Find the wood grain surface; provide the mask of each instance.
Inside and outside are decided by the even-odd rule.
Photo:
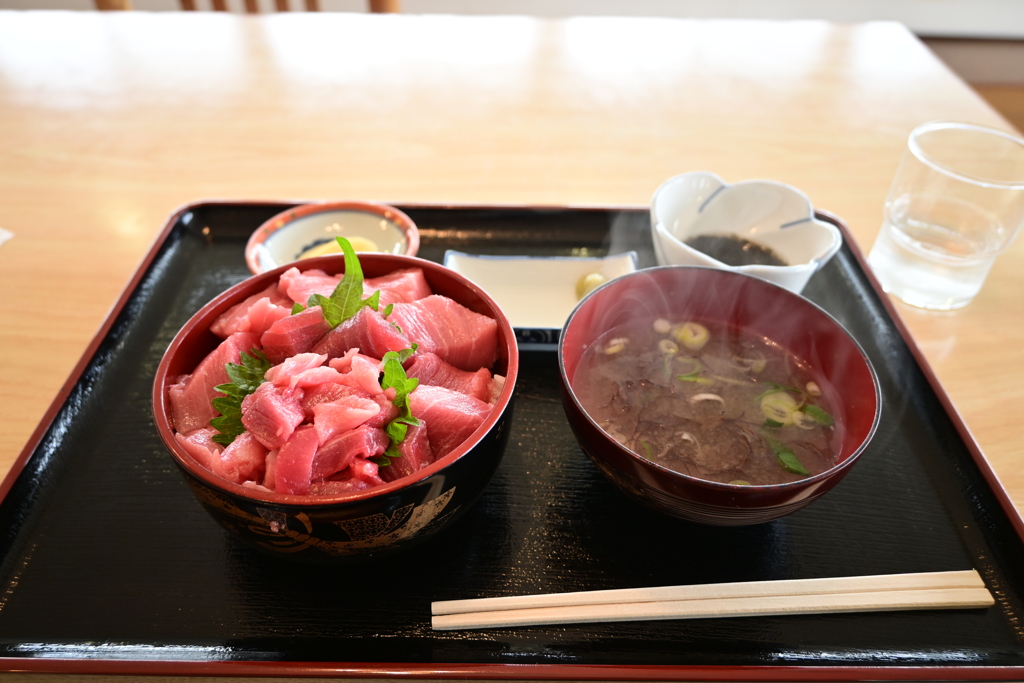
[[[601,17],[561,19],[353,14],[226,15],[217,13],[0,12],[0,228],[14,234],[0,249],[0,473],[7,473],[159,231],[176,207],[201,199],[334,199],[546,205],[647,205],[656,186],[672,175],[693,170],[712,170],[728,182],[765,177],[800,187],[817,207],[840,216],[867,252],[880,225],[883,201],[911,128],[930,119],[966,120],[1012,130],[1012,126],[898,23],[835,25],[814,21],[773,22]],[[1019,435],[1024,393],[1024,241],[1018,240],[997,262],[979,298],[960,312],[932,313],[897,305],[901,316],[1015,502],[1024,505],[1024,459]]]

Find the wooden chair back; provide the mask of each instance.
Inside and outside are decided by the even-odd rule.
[[[374,13],[401,13],[401,0],[369,0],[369,10]],[[132,10],[131,0],[93,0],[97,10]],[[306,11],[320,11],[320,0],[302,0]],[[259,13],[259,8],[256,0],[244,0],[245,9],[247,13]],[[283,12],[290,11],[290,5],[289,0],[274,0],[276,11]],[[189,11],[197,11],[196,0],[180,0],[182,10]],[[214,11],[228,11],[227,0],[211,0]]]

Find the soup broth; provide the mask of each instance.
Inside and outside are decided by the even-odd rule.
[[[583,407],[608,435],[635,453],[671,470],[706,480],[743,485],[784,484],[821,473],[834,466],[840,442],[827,394],[830,390],[804,363],[771,341],[731,328],[660,319],[647,323],[619,327],[600,337],[582,356],[570,384]]]

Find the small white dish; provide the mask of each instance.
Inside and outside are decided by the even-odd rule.
[[[370,202],[347,201],[304,204],[282,212],[269,219],[252,234],[245,249],[245,258],[249,268],[255,275],[304,258],[341,252],[335,238],[339,236],[348,238],[357,252],[374,252],[413,256],[418,252],[419,243],[418,228],[406,214],[394,207]]]
[[[714,174],[706,172],[691,172],[671,178],[659,187],[652,198],[651,211],[652,238],[658,265],[700,265],[746,273],[770,281],[798,294],[802,291],[810,277],[834,255],[843,244],[839,228],[816,218],[810,201],[802,192],[790,186],[772,181],[755,180],[727,184]],[[770,249],[789,265],[783,266],[757,265],[730,266],[684,243],[697,235],[732,235],[749,240]]]
[[[539,343],[557,343],[557,334],[580,299],[577,293],[577,285],[589,275],[598,274],[593,280],[596,285],[637,270],[637,253],[631,252],[596,258],[475,255],[449,250],[445,252],[444,265],[468,278],[483,288],[499,305],[511,321],[520,341]]]

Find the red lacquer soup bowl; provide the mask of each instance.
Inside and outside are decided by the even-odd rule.
[[[359,257],[365,278],[382,276],[406,268],[421,268],[433,294],[442,295],[497,321],[497,360],[491,370],[506,380],[488,416],[462,444],[420,470],[369,489],[344,494],[300,495],[261,490],[224,479],[202,466],[175,440],[169,388],[181,376],[191,372],[222,341],[210,331],[211,324],[232,306],[269,287],[287,269],[296,265],[300,270],[319,269],[333,276],[345,272],[342,255],[313,258],[256,275],[228,289],[199,310],[174,337],[157,369],[153,391],[153,409],[157,431],[198,501],[219,524],[253,547],[286,558],[315,563],[349,563],[392,554],[432,538],[466,513],[481,495],[498,466],[506,447],[518,366],[518,351],[512,326],[492,298],[466,278],[438,264],[413,257],[363,253]]]
[[[877,429],[881,413],[881,395],[876,374],[860,346],[837,321],[809,300],[768,282],[747,275],[701,267],[672,266],[642,270],[619,278],[595,290],[578,305],[563,328],[559,344],[563,406],[578,443],[600,471],[627,495],[658,511],[691,521],[717,525],[745,525],[769,521],[797,511],[834,487],[856,463]],[[609,331],[633,329],[657,320],[698,322],[712,329],[727,330],[773,343],[816,371],[816,379],[828,388],[833,426],[834,464],[815,475],[783,483],[757,484],[712,481],[671,469],[660,458],[635,452],[611,436],[587,411],[577,392],[583,385],[573,381],[588,348]],[[603,352],[618,352],[612,345]]]

